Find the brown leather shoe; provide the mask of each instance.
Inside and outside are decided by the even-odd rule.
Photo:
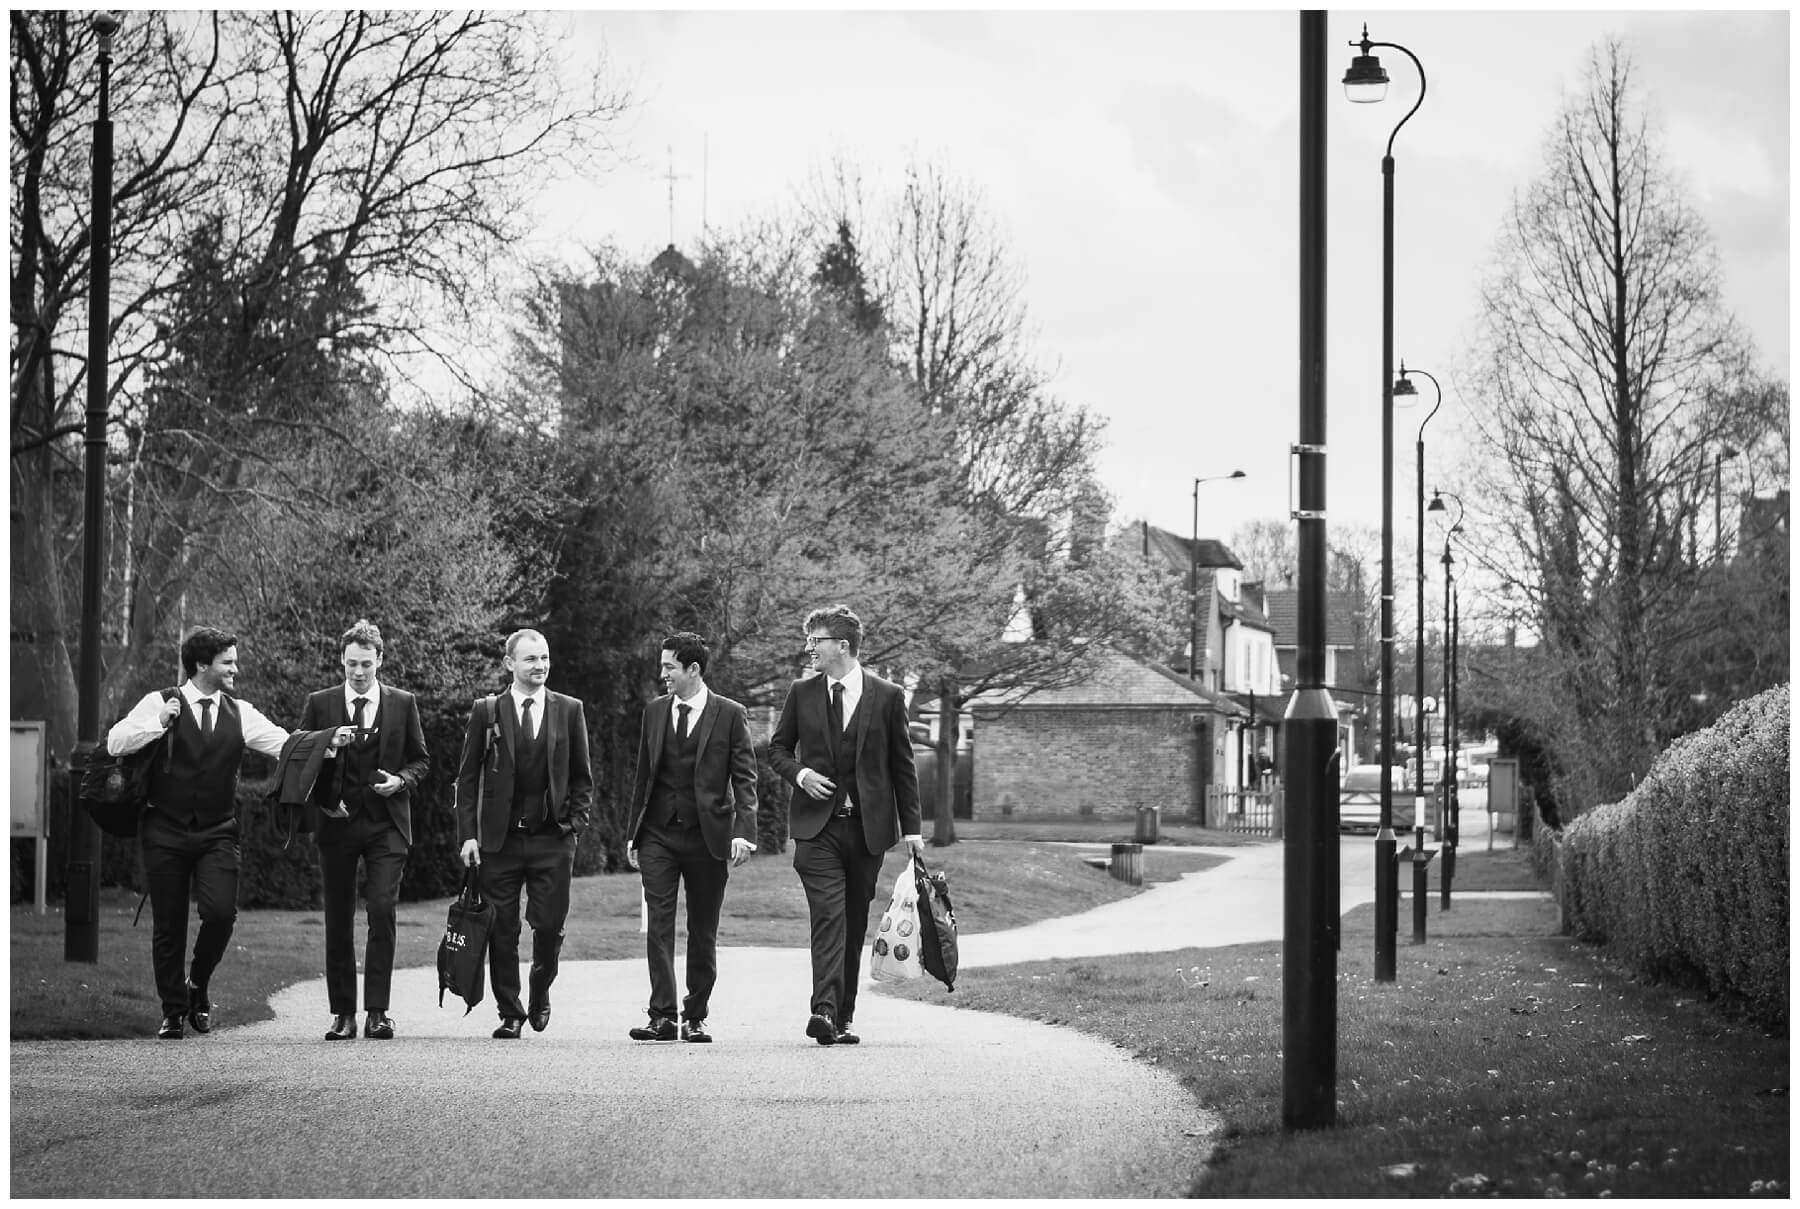
[[[700,1043],[710,1043],[713,1039],[705,1027],[705,1022],[700,1020],[682,1022],[680,1033],[683,1042]]]
[[[524,1020],[519,1018],[503,1018],[500,1024],[494,1031],[492,1035],[494,1039],[519,1039],[522,1035]]]
[[[332,1023],[325,1035],[325,1039],[329,1041],[337,1041],[355,1039],[357,1032],[353,1014],[338,1014],[333,1017]]]
[[[820,1013],[812,1015],[806,1025],[806,1034],[814,1039],[821,1045],[832,1045],[836,1043],[837,1030],[829,1015]]]
[[[364,1027],[364,1037],[376,1039],[392,1039],[395,1034],[394,1021],[385,1011],[368,1011]]]
[[[162,1016],[157,1035],[161,1039],[182,1039],[184,1035],[184,1017],[180,1014],[171,1014]]]
[[[834,1037],[834,1044],[843,1045],[854,1045],[860,1043],[860,1037],[850,1029],[848,1021],[837,1025]]]

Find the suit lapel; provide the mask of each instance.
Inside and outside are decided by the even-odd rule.
[[[696,741],[696,775],[698,776],[699,759],[703,756],[719,710],[717,695],[709,692],[708,701],[697,722]]]
[[[563,721],[563,707],[559,698],[546,689],[544,699],[542,736],[545,740],[546,757],[549,767],[555,768],[555,754],[564,730]]]
[[[871,709],[872,688],[869,674],[864,668],[861,672],[862,680],[862,690],[856,711],[855,736],[855,751],[860,755],[867,730]]]
[[[496,707],[503,750],[509,765],[516,764],[515,756],[518,726],[517,707],[510,689],[499,695]]]

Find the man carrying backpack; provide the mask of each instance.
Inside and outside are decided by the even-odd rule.
[[[179,651],[186,679],[175,698],[153,690],[107,733],[107,750],[116,756],[131,753],[174,732],[169,758],[153,760],[140,838],[153,915],[152,958],[162,1011],[158,1038],[182,1039],[186,1022],[201,1034],[211,1029],[210,978],[225,953],[234,927],[240,854],[235,791],[245,748],[277,758],[289,735],[249,703],[231,695],[238,671],[237,637],[213,627],[197,626],[186,636]],[[190,892],[197,896],[200,921],[189,967],[184,970]],[[332,742],[339,746],[350,739],[347,726]]]

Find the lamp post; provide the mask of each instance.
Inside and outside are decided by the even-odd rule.
[[[1446,532],[1442,562],[1445,574],[1444,741],[1446,752],[1443,777],[1445,824],[1440,909],[1450,909],[1459,831],[1459,808],[1457,779],[1455,692],[1456,676],[1456,626],[1457,620],[1451,537],[1461,532],[1463,503],[1456,494],[1435,490],[1428,511],[1448,513],[1444,498],[1447,494],[1456,504],[1456,518]]]
[[[1190,549],[1190,579],[1189,584],[1190,616],[1189,673],[1191,680],[1198,680],[1200,676],[1200,647],[1198,635],[1198,488],[1201,483],[1247,477],[1242,469],[1237,469],[1228,474],[1195,478],[1193,482],[1193,525]]]
[[[1393,474],[1393,288],[1394,138],[1422,103],[1426,90],[1426,75],[1417,57],[1400,44],[1369,41],[1365,24],[1362,40],[1349,43],[1360,48],[1343,80],[1347,98],[1356,103],[1380,102],[1386,95],[1388,74],[1371,51],[1378,47],[1396,49],[1411,59],[1420,76],[1420,94],[1390,134],[1382,163],[1383,184],[1382,489],[1383,564],[1381,606],[1381,693],[1382,731],[1379,828],[1375,845],[1376,922],[1374,975],[1377,982],[1393,982],[1396,975],[1396,941],[1398,906],[1398,878],[1392,822],[1393,669],[1394,625],[1392,478]]]
[[[109,89],[112,40],[121,23],[115,14],[101,10],[89,23],[98,40],[99,91],[92,149],[92,215],[84,482],[83,586],[79,639],[77,743],[72,764],[72,783],[78,785],[80,773],[99,742],[99,702],[101,671],[100,627],[104,573],[104,484],[107,412],[113,152]],[[71,793],[69,875],[65,906],[65,961],[98,962],[100,833],[96,823],[75,807]]]
[[[1426,507],[1424,483],[1425,448],[1423,431],[1442,405],[1441,386],[1430,372],[1415,369],[1409,371],[1402,360],[1399,380],[1392,386],[1395,400],[1418,398],[1418,392],[1408,377],[1409,373],[1418,374],[1433,384],[1435,395],[1434,405],[1420,425],[1416,445],[1416,631],[1415,658],[1415,727],[1423,735],[1425,686],[1425,651],[1424,600],[1425,584],[1424,515]],[[1415,823],[1426,817],[1425,759],[1426,745],[1422,737],[1418,744],[1415,798]],[[1433,836],[1441,839],[1444,825],[1441,810]]]

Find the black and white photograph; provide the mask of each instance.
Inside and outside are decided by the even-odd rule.
[[[11,850],[9,1196],[20,1199],[527,1200],[1790,1198],[1790,12],[1780,9],[873,8],[11,10]]]

